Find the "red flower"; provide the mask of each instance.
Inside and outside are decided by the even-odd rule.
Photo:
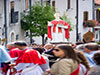
[[[98,21],[94,20],[90,20],[83,22],[83,26],[86,27],[94,27],[98,25]]]

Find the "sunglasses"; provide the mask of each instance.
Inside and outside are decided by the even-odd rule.
[[[54,49],[52,50],[58,52],[60,50],[58,49]]]

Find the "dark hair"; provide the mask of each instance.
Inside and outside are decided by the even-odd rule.
[[[76,45],[79,45],[84,43],[81,41],[77,42],[76,41]]]
[[[90,69],[88,61],[84,55],[82,51],[77,50],[75,51],[78,57],[80,63],[84,65],[88,70]]]
[[[72,47],[68,45],[60,45],[57,47],[64,51],[65,55],[66,56],[63,58],[67,58],[72,59],[75,63],[75,61],[79,62],[76,54]]]
[[[92,51],[98,50],[98,44],[94,43],[89,43],[84,46],[84,47]]]
[[[26,42],[22,41],[17,41],[19,42],[15,42],[14,44],[20,46],[27,46]]]
[[[45,51],[44,48],[32,48],[36,50],[41,54]]]
[[[32,45],[38,45],[36,43],[32,43]]]
[[[94,62],[98,65],[100,65],[100,52],[96,53],[95,53],[93,57]]]

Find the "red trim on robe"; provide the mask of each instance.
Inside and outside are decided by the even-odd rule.
[[[9,54],[11,58],[19,57],[22,53],[22,50],[19,49],[15,47],[11,49],[10,48]]]
[[[73,72],[72,71],[71,75],[79,75],[80,65],[81,64],[79,64],[77,69]]]
[[[65,31],[65,38],[68,39],[69,39],[69,35],[70,25],[66,22],[62,20],[61,21],[57,21],[53,20],[55,21],[51,21],[51,24],[54,24],[53,31],[54,33],[56,31],[56,27],[58,23],[65,25],[63,26],[68,26],[67,30],[66,28]],[[51,26],[48,26],[48,39],[49,37],[52,41],[52,39]],[[61,28],[59,27],[58,26],[58,31],[59,33],[62,32]]]
[[[42,64],[46,64],[46,63],[45,59],[41,56],[41,58],[39,58],[38,52],[36,50],[30,49],[25,49],[23,52],[22,56],[21,56],[17,59],[16,64],[21,63],[32,63],[42,65]]]
[[[51,26],[48,26],[48,39],[49,37],[52,41],[51,30]]]

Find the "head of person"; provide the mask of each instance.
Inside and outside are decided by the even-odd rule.
[[[18,48],[22,50],[27,47],[28,47],[27,43],[23,41],[18,41],[13,44]]]
[[[79,45],[84,43],[81,41],[77,42],[76,41],[76,45]]]
[[[84,51],[87,53],[89,53],[93,51],[97,51],[98,49],[98,44],[96,43],[88,43],[84,45]]]
[[[60,20],[60,14],[59,13],[55,13],[54,16],[56,20]]]
[[[8,50],[10,50],[15,47],[14,42],[10,42],[12,43],[8,43],[6,47],[7,47]]]
[[[37,46],[37,44],[36,43],[32,43],[31,46],[32,48],[36,48]]]
[[[43,50],[45,49],[41,48],[37,47],[39,48],[32,48],[36,50],[41,54],[45,51]]]
[[[79,44],[81,45],[77,45],[76,48],[77,49],[81,51],[84,51],[84,44]]]
[[[53,48],[53,44],[47,43],[49,44],[45,44],[44,47],[46,50],[49,50]]]
[[[100,65],[100,52],[96,53],[95,53],[93,57],[94,62],[98,65]]]
[[[88,70],[90,69],[88,61],[84,55],[85,54],[81,51],[77,50],[75,50],[76,53],[80,63],[84,65]]]
[[[72,47],[72,46],[64,44],[58,44],[60,45],[56,45],[53,50],[54,55],[57,57],[64,58],[72,59],[74,61],[78,61],[77,56],[75,52]]]

